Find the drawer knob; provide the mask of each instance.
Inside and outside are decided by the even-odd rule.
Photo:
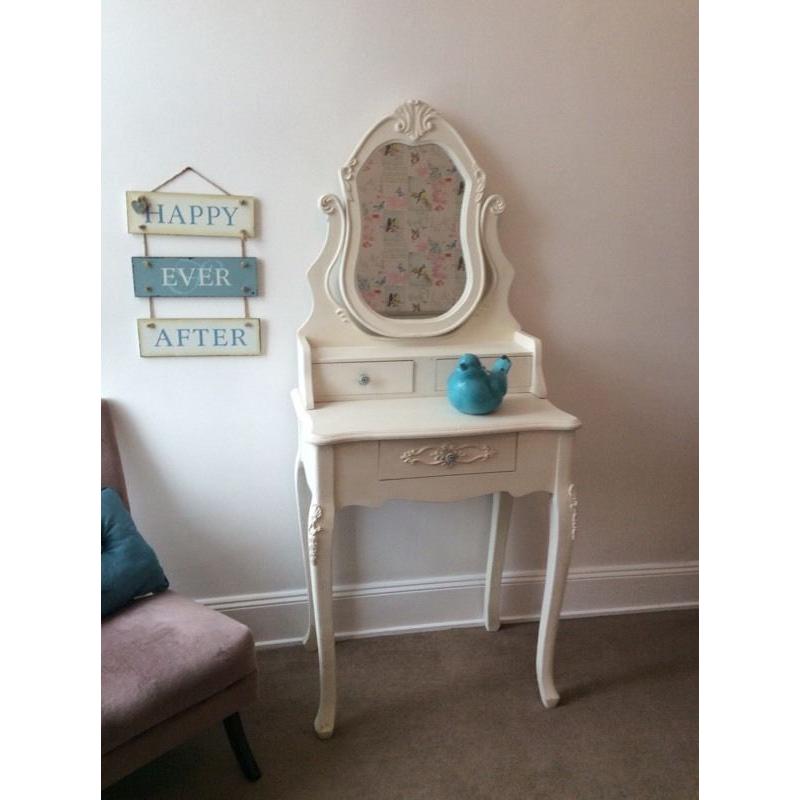
[[[370,382],[370,376],[364,373],[361,373],[358,377],[357,381],[359,385],[364,386],[368,385]]]

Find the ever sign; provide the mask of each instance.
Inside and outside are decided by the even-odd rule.
[[[254,222],[255,197],[218,194],[211,195],[137,191],[127,191],[126,204],[128,233],[204,236],[241,237],[243,233],[249,238],[255,237]]]
[[[147,257],[132,257],[134,292],[137,297],[252,297],[258,295],[258,278],[257,259],[253,257]]]

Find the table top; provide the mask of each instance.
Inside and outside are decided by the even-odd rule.
[[[489,415],[469,415],[459,412],[451,406],[445,396],[345,400],[321,403],[311,410],[305,409],[297,389],[292,391],[292,398],[304,440],[317,445],[385,439],[410,439],[443,436],[463,436],[530,431],[569,431],[578,429],[581,423],[576,417],[560,410],[547,400],[528,393],[507,395],[499,409]]]

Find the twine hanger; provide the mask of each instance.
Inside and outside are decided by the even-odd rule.
[[[230,195],[231,193],[190,165],[187,165],[158,185],[149,191],[153,193],[157,192],[180,177],[190,171],[225,195]],[[247,234],[245,230],[240,230],[241,253],[241,257],[246,259],[246,248]],[[144,258],[149,258],[148,236],[146,231],[142,231],[143,241]],[[247,296],[243,296],[244,315],[246,319],[250,320],[249,300]],[[155,318],[154,303],[155,297],[148,297],[149,305],[149,313],[150,319]],[[252,323],[248,321],[245,325],[252,328]]]
[[[151,192],[156,192],[182,175],[188,172],[192,172],[212,186],[224,194],[229,195],[231,194],[226,190],[190,165],[187,165],[176,173],[151,190]]]

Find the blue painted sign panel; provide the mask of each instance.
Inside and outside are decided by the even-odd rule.
[[[257,260],[253,257],[235,258],[222,257],[132,257],[135,297],[251,297],[258,295],[258,279]]]

